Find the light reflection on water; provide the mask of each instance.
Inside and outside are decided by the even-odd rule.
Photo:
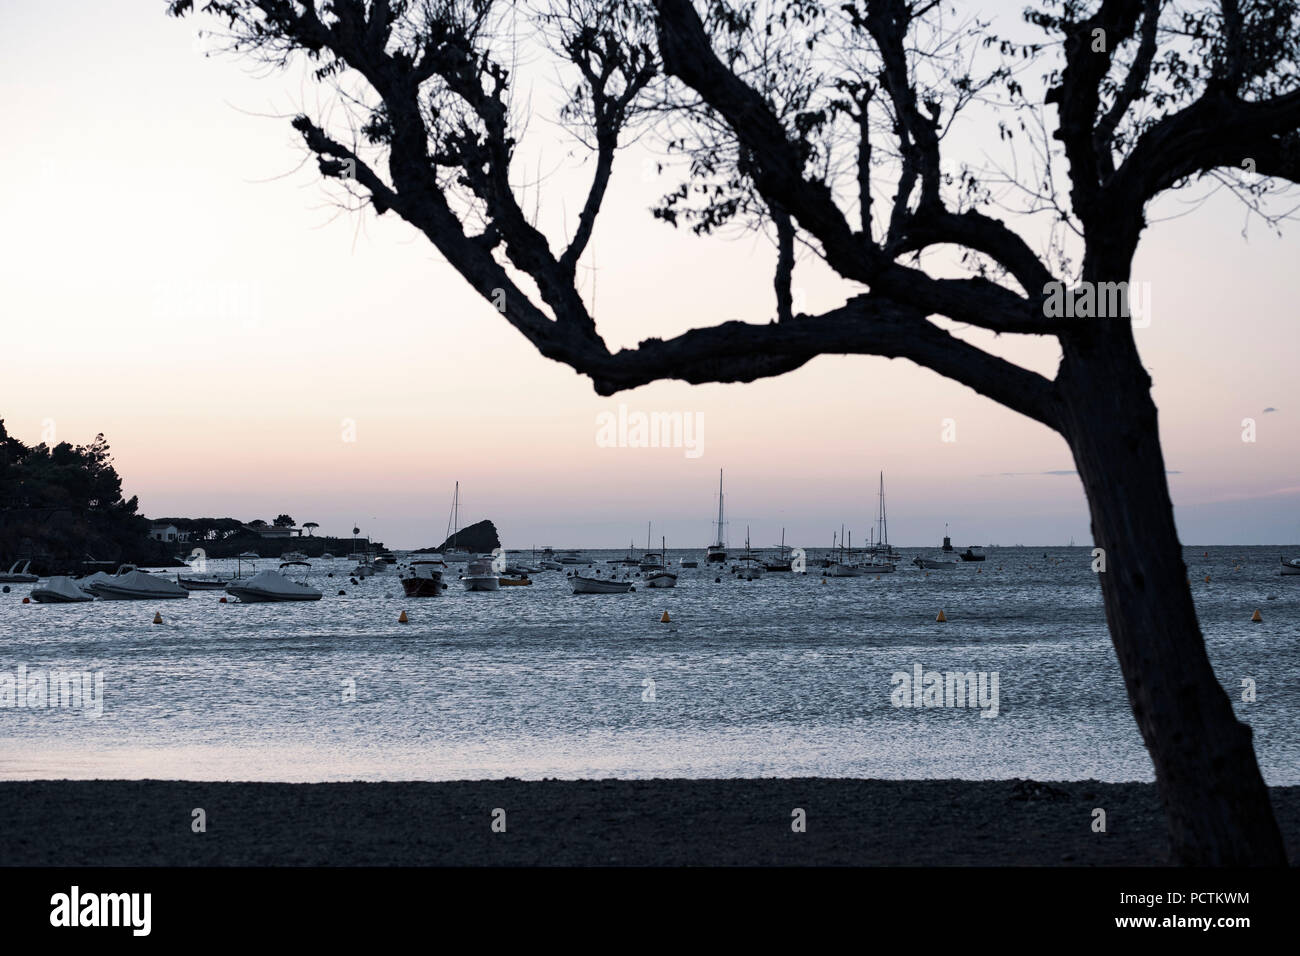
[[[185,601],[22,606],[25,585],[0,598],[0,672],[51,666],[105,672],[104,715],[96,721],[73,711],[0,709],[0,777],[333,780],[580,777],[838,776],[1151,780],[1150,765],[1132,719],[1105,626],[1088,549],[995,549],[986,563],[926,574],[907,567],[912,550],[892,577],[829,580],[776,573],[749,583],[708,567],[684,571],[677,589],[573,597],[561,571],[538,575],[533,587],[467,594],[455,582],[440,599],[406,600],[391,570],[354,586],[341,560],[309,577],[327,595],[319,604],[221,605],[219,592],[195,592]],[[1241,717],[1252,725],[1264,775],[1271,784],[1300,784],[1300,654],[1300,579],[1278,576],[1276,548],[1187,549],[1189,570],[1213,662]],[[921,663],[926,670],[999,672],[999,715],[982,719],[977,709],[897,709],[890,704],[891,674]],[[1255,680],[1258,702],[1241,703],[1242,678]],[[1266,623],[1248,622],[1257,606]]]

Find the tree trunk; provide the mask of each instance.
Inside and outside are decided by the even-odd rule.
[[[1064,353],[1059,380],[1063,431],[1071,447],[1089,501],[1095,546],[1104,549],[1105,571],[1100,573],[1106,616],[1136,721],[1154,764],[1158,787],[1169,823],[1174,861],[1186,865],[1286,865],[1285,850],[1253,749],[1251,728],[1236,719],[1229,699],[1212,670],[1199,626],[1174,521],[1149,381],[1125,319],[1074,320],[1101,323],[1126,322],[1124,327],[1090,328],[1063,340]]]

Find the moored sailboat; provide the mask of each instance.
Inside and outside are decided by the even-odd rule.
[[[710,563],[725,563],[728,557],[724,540],[725,523],[724,518],[724,503],[722,477],[722,471],[720,468],[719,479],[718,508],[715,541],[706,548],[706,561]]]

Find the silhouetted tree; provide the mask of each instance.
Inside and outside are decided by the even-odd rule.
[[[304,528],[308,530],[308,537],[313,536],[314,529],[318,528],[319,524],[315,522],[307,522],[303,524]]]
[[[277,527],[290,528],[294,527],[295,523],[294,519],[290,516],[286,514],[279,514],[273,521],[273,526]]]
[[[1177,859],[1189,863],[1283,863],[1285,854],[1250,738],[1210,667],[1181,557],[1147,373],[1138,354],[1123,294],[1152,199],[1194,181],[1216,176],[1258,210],[1278,182],[1300,180],[1296,3],[1259,0],[1050,0],[1024,14],[1042,42],[1020,44],[990,36],[985,23],[937,0],[773,0],[552,0],[526,24],[510,19],[528,10],[487,0],[215,0],[201,6],[217,17],[234,50],[278,66],[305,54],[322,82],[339,82],[347,105],[366,111],[355,130],[338,132],[303,114],[292,121],[322,172],[382,214],[392,211],[412,225],[544,355],[588,375],[602,396],[667,377],[694,382],[744,382],[796,369],[818,355],[852,353],[908,358],[1058,431],[1073,451],[1107,568],[1099,575],[1109,627],[1137,722],[1154,764]],[[777,246],[775,321],[728,321],[613,352],[605,345],[576,279],[622,143],[649,131],[690,162],[685,180],[654,210],[659,218],[707,233],[730,223],[765,230]],[[521,200],[512,161],[525,123],[511,71],[518,43],[544,38],[568,97],[559,116],[593,158],[591,185],[567,236],[547,236]],[[956,114],[973,105],[1000,112],[989,127],[1024,152],[1015,172],[941,162]],[[796,248],[815,255],[859,291],[838,307],[814,316],[797,312],[790,286]],[[1020,367],[960,337],[946,321],[995,333],[1052,337],[1062,352],[1053,379]],[[1061,319],[1058,283],[1094,296],[1121,297],[1094,319]],[[1017,226],[1044,212],[1054,225],[1034,241],[989,212],[1024,195]],[[926,261],[937,249],[957,252],[956,263]],[[192,11],[194,0],[171,0],[176,16]]]

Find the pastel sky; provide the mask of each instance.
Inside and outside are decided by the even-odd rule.
[[[391,216],[339,212],[287,122],[293,112],[328,108],[329,97],[293,74],[266,76],[242,62],[204,56],[192,22],[164,18],[160,0],[81,0],[57,4],[0,0],[0,223],[3,329],[0,338],[0,418],[23,441],[109,439],[127,486],[147,515],[273,517],[281,511],[344,535],[353,525],[396,548],[441,541],[454,481],[461,481],[464,522],[491,516],[508,547],[616,547],[645,539],[647,521],[676,548],[708,543],[719,467],[726,469],[731,542],[776,543],[822,546],[845,523],[863,540],[875,511],[878,471],[885,472],[895,544],[938,544],[947,524],[956,543],[1089,543],[1088,513],[1066,444],[1051,432],[935,374],[898,360],[825,356],[781,378],[745,385],[658,383],[603,400],[584,377],[539,355],[413,231]],[[1181,535],[1188,544],[1300,542],[1300,378],[1296,374],[1299,223],[1274,235],[1224,194],[1189,215],[1150,227],[1134,275],[1151,284],[1152,324],[1136,333],[1152,375]],[[646,210],[669,183],[642,174],[648,154],[638,146],[623,153],[584,274],[595,261],[595,314],[611,347],[735,318],[764,322],[773,312],[771,245],[760,236],[705,241],[656,223]],[[609,448],[597,444],[597,416],[624,404],[629,412],[679,412],[703,423],[698,457],[681,448]],[[553,220],[577,209],[587,174],[560,144],[537,155],[548,171],[539,199]],[[810,262],[801,262],[795,278],[808,311],[839,304],[845,291]],[[1059,353],[1052,342],[1004,342],[973,332],[971,339],[1049,374]],[[1188,194],[1152,209],[1153,217],[1181,212]],[[1242,442],[1242,419],[1257,420],[1257,441]],[[941,441],[945,419],[955,423],[956,441]]]

